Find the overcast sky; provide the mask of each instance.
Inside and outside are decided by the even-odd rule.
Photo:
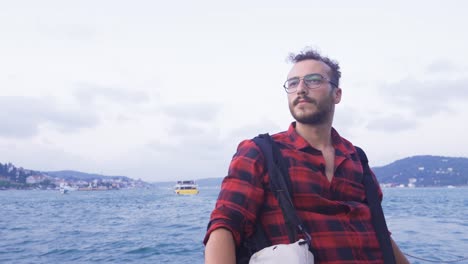
[[[292,121],[282,85],[291,66],[286,60],[290,52],[296,53],[310,46],[340,62],[342,72],[343,101],[337,106],[334,126],[342,136],[365,149],[373,166],[381,166],[405,157],[424,154],[460,157],[468,157],[468,50],[467,17],[468,2],[464,1],[255,1],[208,1],[204,0],[158,1],[32,1],[1,1],[0,9],[0,162],[35,170],[47,171],[68,169],[108,175],[120,175],[151,181],[224,177],[231,158],[240,140],[267,132],[274,133],[286,130]]]

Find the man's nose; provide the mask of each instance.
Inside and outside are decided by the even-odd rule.
[[[297,93],[300,94],[306,94],[308,91],[309,90],[305,83],[303,79],[301,79],[300,78],[299,83],[297,87]]]

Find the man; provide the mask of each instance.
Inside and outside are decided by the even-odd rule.
[[[383,263],[383,258],[375,231],[371,221],[370,210],[365,201],[366,197],[363,182],[363,171],[357,151],[350,142],[340,136],[332,126],[335,107],[341,100],[342,90],[338,85],[341,74],[338,63],[311,49],[290,57],[293,66],[288,75],[284,87],[287,93],[290,112],[296,121],[291,124],[288,130],[271,136],[279,146],[288,166],[292,187],[292,199],[298,215],[312,236],[311,247],[316,263]],[[230,165],[228,174],[224,180],[215,208],[212,213],[204,243],[206,244],[205,259],[206,263],[236,263],[236,249],[244,240],[252,235],[259,220],[271,244],[290,244],[282,212],[268,185],[269,177],[265,169],[265,160],[258,146],[251,140],[246,140],[240,143]],[[392,239],[391,241],[397,263],[409,263]],[[382,194],[379,188],[380,200]]]

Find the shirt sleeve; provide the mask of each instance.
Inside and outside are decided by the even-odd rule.
[[[246,140],[240,143],[229,167],[228,174],[224,179],[222,183],[220,192],[214,209],[211,214],[210,220],[206,234],[203,242],[206,244],[212,231],[219,228],[224,228],[230,230],[233,235],[236,245],[239,246],[243,238],[251,235],[254,230],[254,224],[256,220],[257,213],[264,200],[264,177],[265,172],[263,155],[257,145],[251,140]]]

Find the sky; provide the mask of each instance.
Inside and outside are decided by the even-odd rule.
[[[286,94],[282,86],[292,65],[286,59],[290,53],[296,53],[310,47],[339,62],[342,73],[341,86],[343,93],[341,102],[336,106],[334,126],[341,135],[366,151],[372,166],[382,166],[403,158],[416,155],[437,155],[453,157],[468,157],[468,47],[468,37],[466,33],[468,2],[464,1],[274,1],[216,1],[212,0],[140,1],[61,1],[19,1],[0,1],[0,163],[11,162],[16,166],[39,171],[74,170],[90,173],[125,176],[150,182],[221,177],[226,176],[229,163],[240,142],[265,132],[274,133],[286,130],[293,120],[289,112]]]

